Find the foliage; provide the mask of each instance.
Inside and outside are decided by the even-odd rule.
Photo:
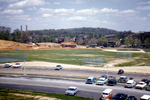
[[[50,99],[50,98],[54,98],[62,100],[93,100],[95,99],[81,97],[75,96],[70,96],[62,94],[49,93],[41,92],[30,91],[24,90],[9,89],[0,88],[0,100],[35,100],[39,99],[34,97],[46,97]],[[16,94],[21,94],[19,95],[14,95]]]

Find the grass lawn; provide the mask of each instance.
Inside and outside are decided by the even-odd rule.
[[[99,58],[103,59],[104,64],[109,62],[112,61],[119,59],[128,59],[128,57],[126,58],[119,56],[121,57],[117,57],[115,52],[104,51],[100,49],[54,49],[50,50],[28,50],[10,51],[0,51],[0,55],[2,53],[11,53],[20,54],[24,53],[28,54],[28,61],[42,61],[51,62],[60,63],[69,64],[78,65],[82,65],[82,59],[85,58]],[[146,53],[132,53],[132,57],[130,57],[134,59],[134,61],[130,61],[127,63],[125,63],[117,65],[118,66],[132,66],[136,65],[143,66],[143,65],[150,66],[150,53],[149,55],[150,50],[146,50],[145,49]],[[136,51],[136,49],[133,50]],[[131,48],[130,50],[132,50]]]
[[[22,90],[8,89],[0,88],[0,100],[40,100],[38,99],[43,100],[47,100],[45,99],[50,100],[50,99],[53,100],[93,100],[95,99],[81,97],[75,96],[70,96],[62,94],[49,93],[41,92],[28,91]]]

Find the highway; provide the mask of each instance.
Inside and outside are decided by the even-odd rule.
[[[124,84],[118,84],[115,86],[109,86],[105,85],[101,86],[101,85],[89,84],[85,84],[85,81],[87,80],[77,79],[60,78],[46,77],[38,77],[32,76],[8,75],[0,75],[0,87],[2,88],[19,89],[24,90],[39,91],[44,92],[55,93],[64,94],[66,89],[70,86],[75,86],[80,88],[78,94],[77,92],[76,96],[80,96],[85,97],[99,99],[100,95],[104,89],[109,88],[113,89],[113,93],[115,94],[119,92],[128,94],[129,95],[133,95],[137,97],[138,99],[139,100],[140,97],[145,94],[149,94],[150,96],[150,92],[145,90],[138,89],[132,88],[124,88]]]

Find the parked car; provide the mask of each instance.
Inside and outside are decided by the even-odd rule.
[[[62,67],[61,65],[56,65],[55,70],[59,70],[63,68]]]
[[[98,100],[110,100],[108,99],[112,98],[113,94],[112,89],[105,89],[101,95],[100,99]]]
[[[79,87],[72,87],[72,86],[68,88],[65,92],[66,95],[74,95],[79,91]]]
[[[139,99],[142,100],[150,100],[150,95],[144,95]]]
[[[134,82],[134,78],[132,77],[131,77],[127,80],[130,81],[128,80],[133,80]]]
[[[87,84],[93,84],[96,80],[96,78],[94,77],[88,77],[86,83]]]
[[[112,86],[116,85],[117,84],[117,80],[115,79],[109,79],[107,83],[107,85]]]
[[[116,79],[116,77],[114,76],[108,76],[108,80],[111,79]]]
[[[149,92],[150,88],[150,83],[146,86],[146,90],[148,90]]]
[[[124,70],[123,69],[119,69],[118,73],[116,74],[123,74],[124,72]]]
[[[148,84],[150,81],[147,79],[143,79],[140,81],[142,81]]]
[[[120,76],[119,80],[117,81],[120,82],[126,82],[128,78],[125,76]]]
[[[17,64],[13,65],[13,68],[17,68],[21,67],[21,64],[19,63],[15,63]]]
[[[130,96],[126,99],[129,100],[136,100],[138,99],[134,96]]]
[[[103,84],[107,83],[108,79],[104,77],[100,77],[98,81],[97,80],[96,85],[105,85]]]
[[[144,82],[140,81],[140,83],[139,81],[135,87],[136,88],[144,89],[145,88],[147,84]]]
[[[135,86],[136,84],[137,83],[133,80],[128,80],[125,85],[125,87],[127,87],[131,88]]]
[[[2,67],[7,68],[8,68],[12,66],[12,64],[8,63],[4,63],[6,64]]]
[[[99,78],[103,78],[107,79],[107,75],[102,75],[98,78],[101,79]]]
[[[127,94],[122,93],[118,93],[111,99],[114,100],[126,100],[128,96]]]

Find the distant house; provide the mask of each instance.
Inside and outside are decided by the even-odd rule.
[[[63,48],[68,47],[73,48],[77,47],[77,43],[73,42],[62,42],[61,45]]]
[[[65,37],[62,36],[58,37],[58,43],[64,42],[64,38]]]

